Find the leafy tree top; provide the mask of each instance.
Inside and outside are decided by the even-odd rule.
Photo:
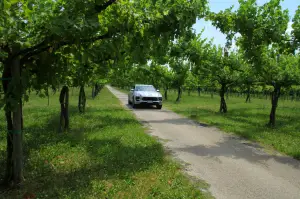
[[[232,8],[227,9],[218,13],[212,13],[209,18],[212,20],[214,25],[222,32],[227,35],[228,42],[226,46],[230,46],[234,35],[238,32],[241,36],[239,39],[238,44],[244,52],[249,61],[258,63],[261,61],[260,56],[263,50],[263,46],[267,46],[275,42],[276,43],[281,42],[286,31],[289,19],[288,10],[283,10],[280,4],[281,0],[271,0],[261,6],[257,6],[256,0],[239,0],[240,7],[236,11],[232,11]]]

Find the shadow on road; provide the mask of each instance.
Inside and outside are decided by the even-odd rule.
[[[266,153],[260,149],[264,148],[257,144],[248,143],[243,143],[239,138],[235,137],[229,137],[220,142],[215,146],[206,146],[202,145],[190,146],[182,148],[178,148],[178,150],[194,154],[198,156],[203,156],[211,158],[222,157],[226,157],[236,159],[244,159],[251,163],[260,164],[267,167],[267,161],[272,159],[276,162],[289,165],[297,169],[300,169],[300,161],[299,161],[288,156],[284,156],[272,155]]]

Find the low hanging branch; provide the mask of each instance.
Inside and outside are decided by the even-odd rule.
[[[36,55],[49,49],[54,47],[57,49],[65,45],[72,44],[76,43],[75,42],[75,40],[67,41],[63,40],[55,44],[59,44],[57,46],[53,46],[52,37],[50,36],[51,37],[46,37],[42,42],[32,47],[27,48],[22,50],[14,56],[17,56],[22,55],[28,59],[29,58],[32,56]],[[104,4],[95,6],[95,9],[96,13],[99,13],[105,10],[111,5],[117,1],[118,0],[110,0],[105,3]],[[106,34],[99,36],[94,37],[86,39],[82,39],[80,42],[84,43],[85,42],[92,42],[103,39],[112,37],[110,33],[106,33]]]
[[[34,47],[22,50],[23,54],[19,53],[14,56],[23,55],[23,57],[21,60],[22,63],[24,63],[30,60],[31,57],[39,54],[45,51],[49,51],[50,50],[53,52],[64,46],[69,45],[75,44],[76,42],[75,40],[71,40],[65,41],[67,40],[61,40],[63,41],[49,43],[45,44],[45,42],[41,42],[43,43],[37,45]],[[106,33],[106,34],[93,37],[85,39],[82,39],[78,42],[81,43],[94,42],[99,40],[112,38],[113,34],[111,33]]]
[[[69,129],[69,114],[68,110],[69,100],[69,88],[66,86],[64,86],[61,91],[59,100],[61,105],[60,123],[60,132],[61,132],[65,131]]]
[[[108,7],[117,1],[118,0],[110,0],[105,3],[104,4],[95,6],[95,9],[96,13],[99,13],[103,11]]]

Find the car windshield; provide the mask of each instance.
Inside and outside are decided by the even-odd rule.
[[[136,86],[135,90],[138,91],[156,91],[154,87],[152,86]]]

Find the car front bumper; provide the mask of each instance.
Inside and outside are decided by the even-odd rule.
[[[157,105],[162,105],[162,98],[154,97],[135,97],[135,104],[142,104]]]

